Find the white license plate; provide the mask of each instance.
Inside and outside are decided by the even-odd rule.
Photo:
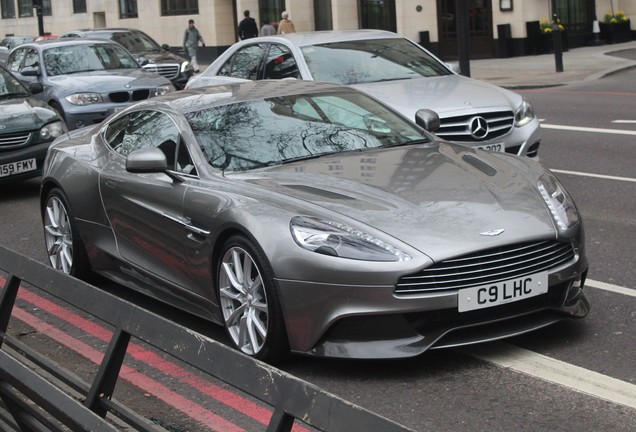
[[[31,158],[33,159],[24,160],[1,165],[0,166],[0,177],[9,176],[19,174],[25,172],[36,170],[37,166],[35,158]]]
[[[504,152],[505,150],[505,145],[502,143],[494,143],[492,144],[487,144],[479,146],[478,147],[479,149],[490,150],[488,151]]]
[[[505,281],[490,284],[482,286],[467,288],[459,290],[458,299],[458,311],[463,312],[491,307],[525,299],[548,292],[548,272],[539,273]]]

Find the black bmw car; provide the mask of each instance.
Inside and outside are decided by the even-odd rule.
[[[93,38],[110,40],[118,43],[128,50],[136,59],[141,66],[148,71],[156,73],[169,79],[176,89],[182,89],[193,74],[193,69],[189,61],[171,52],[170,47],[166,44],[161,45],[145,33],[139,30],[126,28],[101,28],[99,29],[85,29],[69,31],[60,35],[60,39],[69,38]]]
[[[55,111],[46,104],[31,97],[32,93],[42,92],[42,84],[33,82],[28,88],[21,84],[8,70],[0,65],[0,183],[5,183],[40,176],[42,169],[43,160],[52,141],[66,131],[66,126]]]

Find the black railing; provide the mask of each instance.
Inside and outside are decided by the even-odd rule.
[[[346,401],[280,370],[235,351],[203,335],[84,282],[65,275],[47,266],[0,246],[0,271],[6,276],[0,302],[0,429],[10,428],[24,432],[39,431],[118,431],[118,424],[125,424],[128,430],[157,431],[157,425],[112,398],[131,336],[137,338],[210,376],[222,381],[270,406],[274,411],[266,431],[289,432],[296,421],[322,431],[355,431],[402,432],[410,429]],[[16,298],[21,287],[42,290],[58,299],[110,324],[115,329],[99,369],[90,385],[39,352],[6,333]]]

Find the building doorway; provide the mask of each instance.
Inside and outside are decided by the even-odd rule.
[[[470,58],[490,58],[494,57],[494,48],[492,10],[492,0],[468,0],[468,15],[467,20],[468,24],[469,46]],[[439,44],[438,52],[440,57],[445,60],[457,59],[458,55],[457,16],[456,6],[457,0],[437,0],[438,22],[438,26],[439,32],[438,36]]]
[[[395,0],[359,0],[360,28],[363,29],[377,29],[397,32],[396,15]]]

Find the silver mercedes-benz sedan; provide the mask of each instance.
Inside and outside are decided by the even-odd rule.
[[[583,241],[583,227],[577,208],[557,178],[536,160],[443,142],[423,128],[434,129],[439,120],[428,110],[415,115],[422,128],[371,97],[350,87],[306,81],[265,80],[183,91],[141,102],[115,115],[100,126],[73,131],[55,140],[46,158],[41,191],[41,206],[47,252],[53,267],[82,278],[94,272],[225,326],[232,344],[244,354],[275,362],[289,353],[352,358],[393,358],[415,356],[428,350],[494,340],[535,330],[563,319],[585,317],[590,307],[583,288],[588,266]]]
[[[191,88],[222,83],[233,80],[284,79],[315,80],[350,85],[374,96],[412,120],[419,109],[431,109],[437,112],[442,124],[435,134],[447,140],[474,147],[532,157],[537,157],[541,139],[540,126],[531,105],[521,95],[497,86],[465,77],[454,72],[451,68],[415,42],[395,33],[377,30],[349,30],[300,33],[250,39],[236,43],[220,56],[201,74],[190,79],[187,87]]]

